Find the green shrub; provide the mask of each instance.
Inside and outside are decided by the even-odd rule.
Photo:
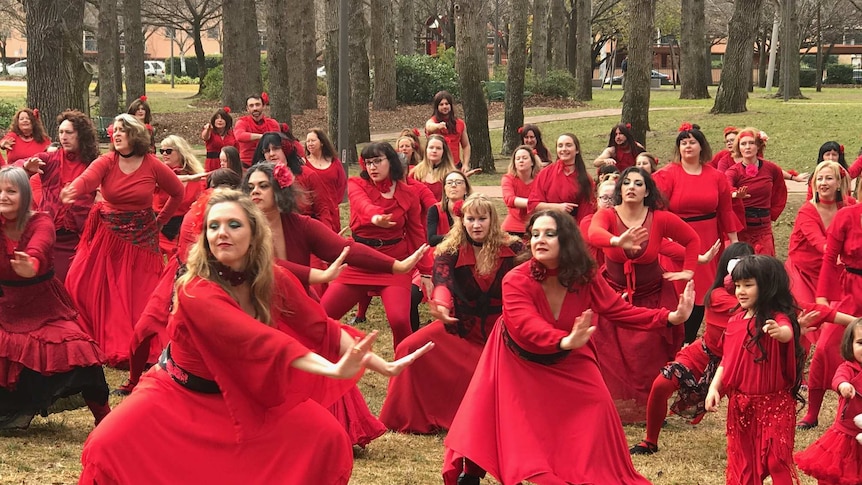
[[[442,90],[448,91],[458,98],[459,90],[456,71],[453,66],[437,58],[424,55],[396,56],[396,95],[399,103],[427,103],[431,101],[436,93]]]
[[[0,128],[4,132],[11,124],[12,119],[17,111],[18,107],[10,102],[0,101]]]
[[[575,89],[575,81],[573,76],[567,70],[555,70],[549,71],[545,79],[537,79],[530,73],[526,80],[525,90],[530,92],[548,97],[561,98],[570,98]]]
[[[853,84],[853,65],[837,64],[827,67],[827,77],[825,82],[828,84]]]
[[[506,87],[506,81],[491,80],[483,83],[486,96],[489,101],[502,101],[505,99]]]
[[[799,77],[800,87],[811,87],[815,86],[816,82],[816,70],[812,69],[802,68],[800,70]]]
[[[455,47],[450,47],[446,49],[438,50],[436,58],[441,62],[449,66],[453,69],[455,69],[456,56]]]
[[[192,56],[186,56],[186,75],[193,78],[200,76],[200,70],[198,66],[196,57],[192,53]],[[223,61],[221,54],[205,55],[205,63],[208,71],[222,65]],[[165,74],[170,76],[171,70],[171,58],[164,59],[165,67]],[[180,74],[181,64],[179,57],[174,57],[174,65],[177,70],[177,74]]]
[[[221,99],[223,84],[223,66],[220,65],[208,71],[204,81],[205,86],[202,95],[204,99],[213,100],[219,100]]]

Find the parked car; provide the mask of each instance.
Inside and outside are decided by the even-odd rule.
[[[144,69],[146,76],[165,76],[165,64],[161,61],[144,61]]]
[[[27,74],[27,59],[24,59],[7,66],[7,70],[10,76],[14,76],[25,77]]]
[[[651,79],[659,79],[661,85],[671,85],[672,83],[669,76],[660,72],[656,70],[651,70]],[[616,76],[612,78],[613,84],[622,84],[622,76]],[[609,84],[609,80],[605,80],[605,84]]]

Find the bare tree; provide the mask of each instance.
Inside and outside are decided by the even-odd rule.
[[[455,18],[457,44],[456,51],[456,67],[459,77],[462,104],[464,108],[466,129],[470,139],[471,149],[470,168],[482,168],[484,173],[496,173],[494,159],[492,155],[488,124],[488,110],[482,83],[488,79],[488,70],[486,49],[487,29],[487,6],[485,0],[456,0],[454,5],[456,13]]]
[[[505,106],[502,155],[509,155],[520,144],[521,140],[518,130],[524,121],[524,109],[523,111],[526,62],[527,18],[529,5],[528,0],[510,0],[511,20],[509,31],[509,36],[507,74],[507,88],[505,94]]]
[[[705,25],[705,9],[704,0],[683,0],[681,12],[680,61],[680,76],[681,80],[680,99],[705,99],[710,97],[708,90],[708,83],[706,77],[709,60],[706,48]]]
[[[548,69],[549,15],[549,0],[534,0],[532,31],[532,48],[531,46],[533,72],[537,79],[542,79],[546,77]]]
[[[260,65],[260,41],[254,0],[224,0],[224,11],[231,13],[223,17],[224,41],[224,81],[222,93],[222,100],[225,105],[238,112],[244,110],[246,97],[251,94],[259,94],[262,90],[262,85]]]
[[[396,29],[397,41],[397,50],[400,55],[410,55],[416,53],[415,43],[417,23],[414,6],[414,0],[398,0],[397,5],[398,21]]]
[[[781,56],[781,79],[779,93],[785,99],[796,99],[803,98],[800,87],[800,56],[799,52],[800,42],[799,33],[801,29],[798,24],[799,16],[796,0],[782,0],[777,3],[780,8],[781,23],[779,33],[780,40],[779,49]]]
[[[4,74],[8,74],[7,66],[9,62],[6,49],[8,40],[12,35],[14,30],[23,34],[26,30],[26,23],[22,6],[20,0],[0,0],[0,61],[3,65],[0,73]]]
[[[271,102],[271,116],[278,121],[292,123],[292,108],[288,56],[288,42],[287,34],[290,29],[284,28],[287,22],[287,0],[265,0],[264,5],[266,32],[267,59],[269,78],[269,91]]]
[[[324,6],[325,14],[325,40],[324,62],[326,73],[327,97],[327,127],[331,140],[339,140],[338,119],[338,109],[339,105],[338,92],[339,71],[338,66],[339,0],[325,0]],[[341,150],[347,147],[337,147]],[[347,159],[341,159],[347,164]]]
[[[300,57],[298,61],[300,67],[295,77],[299,80],[296,92],[297,104],[299,109],[314,109],[318,108],[317,99],[317,61],[316,30],[313,0],[302,0],[298,16],[300,20]]]
[[[115,76],[117,71],[116,67],[119,63],[119,59],[116,55],[114,42],[118,35],[117,19],[118,21],[117,0],[100,0],[98,19],[97,48],[99,52],[98,60],[99,76],[99,110],[100,116],[113,117],[119,113],[119,98]]]
[[[550,45],[550,68],[556,70],[561,70],[566,69],[567,63],[567,45],[568,12],[565,4],[565,0],[550,0],[550,11],[548,36]]]
[[[576,24],[576,34],[575,91],[574,95],[577,100],[586,101],[592,100],[592,86],[593,64],[592,45],[593,37],[591,31],[591,18],[592,16],[590,0],[577,0],[575,16]]]
[[[132,100],[146,94],[146,88],[144,67],[144,38],[141,13],[141,0],[123,0],[123,28],[125,43],[125,56],[124,61],[126,84],[127,104]]]
[[[641,143],[645,144],[646,133],[649,129],[650,80],[652,64],[652,50],[654,26],[655,0],[627,0],[628,12],[630,23],[628,49],[628,65],[626,73],[626,83],[623,97],[622,116],[622,122],[631,123],[634,138]]]
[[[747,2],[736,2],[729,26],[729,32],[724,62],[715,102],[711,112],[716,114],[721,113],[735,113],[748,111],[746,105],[753,61],[753,52],[752,47],[762,6],[764,0],[751,0]]]
[[[365,16],[363,0],[349,0],[349,53],[350,104],[349,145],[348,163],[358,162],[357,145],[370,140],[370,128],[369,109],[370,93],[369,60],[366,48],[369,32],[369,27]]]
[[[396,92],[395,47],[392,42],[395,34],[395,30],[390,13],[392,9],[392,0],[371,0],[371,18],[378,19],[376,27],[370,30],[371,42],[371,50],[374,72],[373,106],[375,110],[394,110],[397,105]]]

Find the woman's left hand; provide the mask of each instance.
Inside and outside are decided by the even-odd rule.
[[[482,168],[474,168],[476,169],[465,170],[467,171],[462,171],[465,177],[471,177],[471,176],[482,172]]]
[[[764,333],[765,333],[776,340],[781,343],[788,343],[793,337],[793,332],[791,327],[787,326],[781,326],[773,319],[768,319],[762,329]]]
[[[392,269],[393,274],[404,274],[410,272],[423,257],[430,247],[428,244],[422,244],[419,248],[406,258],[402,260],[396,260]]]
[[[24,278],[31,278],[36,276],[37,272],[28,254],[20,251],[14,251],[14,257],[10,261],[13,271],[18,275]]]
[[[804,172],[806,173],[800,173],[796,175],[791,176],[791,180],[802,183],[807,183],[810,177],[810,173]]]
[[[677,272],[667,272],[663,273],[663,278],[669,281],[687,281],[692,279],[694,275],[694,271],[688,270],[685,270]]]
[[[694,305],[695,293],[693,280],[689,280],[683,292],[680,296],[677,309],[668,315],[668,320],[671,324],[676,325],[682,324],[688,319],[692,312]]]
[[[378,335],[378,331],[373,331],[360,340],[357,336],[355,343],[352,349],[343,354],[337,363],[333,364],[332,372],[329,377],[345,379],[351,378],[367,366],[368,361],[372,358],[371,348]]]
[[[710,248],[707,252],[699,255],[698,258],[698,264],[707,264],[718,254],[721,247],[721,241],[719,238]]]
[[[570,333],[560,341],[559,347],[563,350],[571,350],[579,348],[586,344],[597,327],[591,325],[593,312],[587,309],[581,316],[577,317]]]
[[[405,356],[392,362],[386,362],[381,369],[368,367],[384,376],[391,377],[399,375],[404,369],[412,364],[416,360],[434,348],[435,343],[429,340],[425,345]]]

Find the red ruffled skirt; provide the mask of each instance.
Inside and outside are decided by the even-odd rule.
[[[806,474],[824,483],[840,485],[857,485],[862,483],[862,446],[857,442],[856,438],[832,427],[830,427],[825,434],[803,451],[795,455],[795,460],[799,468]]]

